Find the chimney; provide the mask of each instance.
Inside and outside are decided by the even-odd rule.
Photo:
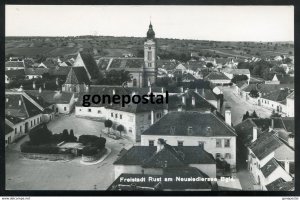
[[[19,91],[23,91],[23,86],[22,84],[18,90]]]
[[[19,100],[18,105],[21,106],[22,102],[23,101]]]
[[[155,111],[151,110],[151,125],[154,124],[154,112]]]
[[[184,93],[184,89],[182,85],[180,88],[181,93]]]
[[[46,87],[46,83],[44,81],[43,86],[44,90]]]
[[[293,148],[294,148],[294,143],[295,145],[294,139],[294,135],[293,134],[289,134],[288,137],[288,145]]]
[[[289,161],[285,160],[284,163],[284,168],[287,173],[290,173],[290,170]]]
[[[165,140],[161,138],[159,138],[157,144],[157,152],[161,151],[164,147],[165,143]]]
[[[196,87],[195,89],[195,93],[198,93],[198,89]]]
[[[201,91],[201,96],[204,97],[205,96],[204,89],[203,87]]]
[[[185,105],[186,105],[186,98],[183,94],[182,99],[182,104]]]
[[[253,135],[252,142],[256,141],[257,139],[257,127],[253,127]]]
[[[56,80],[56,85],[59,86],[59,81],[57,77]]]
[[[161,91],[162,95],[164,92],[164,88],[162,86]]]
[[[196,97],[192,96],[192,106],[195,106],[195,98]]]
[[[226,108],[225,113],[225,119],[226,125],[227,123],[230,127],[231,125],[231,112],[230,108]]]
[[[182,110],[182,105],[178,105],[178,110],[180,113],[183,109]]]
[[[115,89],[113,89],[112,92],[113,95],[115,95]]]
[[[150,84],[149,89],[149,95],[152,91],[151,85]]]
[[[42,87],[39,88],[39,93],[42,93]]]
[[[133,90],[132,95],[133,96],[136,94]]]
[[[33,82],[33,90],[37,89],[36,88],[36,84],[34,80]]]

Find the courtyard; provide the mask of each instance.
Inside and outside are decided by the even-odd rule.
[[[122,148],[128,149],[134,144],[130,140],[124,139],[116,140],[106,137],[106,146],[111,149],[111,152],[105,160],[98,164],[89,166],[80,164],[80,157],[70,161],[52,161],[32,160],[23,158],[20,154],[20,144],[27,140],[28,140],[28,135],[21,140],[7,148],[5,153],[6,181],[6,189],[9,190],[106,190],[109,185],[114,181],[114,173],[113,164]],[[85,134],[90,134],[100,136],[100,130],[104,128],[104,123],[81,118],[76,118],[73,113],[70,115],[63,115],[56,118],[48,124],[48,128],[53,132],[53,134],[62,132],[65,129],[73,129],[76,137]]]

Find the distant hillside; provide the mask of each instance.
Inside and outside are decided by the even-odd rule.
[[[6,56],[10,55],[15,56],[28,56],[33,57],[39,55],[44,55],[47,57],[71,55],[82,49],[88,49],[94,53],[95,57],[108,56],[122,56],[123,53],[131,53],[137,56],[142,56],[144,38],[130,37],[95,36],[80,36],[78,37],[6,37],[5,44],[5,51]],[[190,55],[191,52],[196,52],[204,56],[235,57],[273,57],[277,55],[294,55],[294,44],[291,42],[225,42],[213,41],[191,40],[157,38],[158,50],[158,56],[172,53],[179,54],[186,54]]]

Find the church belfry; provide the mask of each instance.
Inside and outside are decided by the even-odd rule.
[[[156,46],[155,33],[152,26],[151,21],[147,33],[146,41],[144,43],[144,60],[145,64],[144,69],[145,74],[144,82],[144,86],[149,86],[149,84],[153,85],[156,81],[157,74],[156,63]]]

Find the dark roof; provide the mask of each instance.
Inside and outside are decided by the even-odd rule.
[[[49,70],[49,74],[53,76],[67,76],[71,68],[72,67],[55,67],[57,68],[52,68]]]
[[[250,73],[249,69],[233,69],[227,68],[225,69],[221,72],[225,72],[231,74],[236,75],[245,74],[243,75],[249,74],[250,74]]]
[[[17,68],[23,67],[24,69],[25,66],[23,61],[8,61],[6,62],[5,63],[5,67],[19,67]]]
[[[40,94],[39,90],[26,90],[26,93],[30,95],[34,96],[37,98],[42,98],[43,100],[44,101],[49,104],[69,104],[73,95],[72,93],[57,91],[43,90]]]
[[[212,113],[204,113],[189,111],[184,112],[171,112],[165,115],[157,122],[150,127],[141,134],[146,135],[166,135],[197,136],[203,136],[207,137],[218,136],[236,136],[235,131],[222,120]],[[189,134],[188,129],[191,126],[192,130]]]
[[[5,76],[6,74],[9,78],[13,78],[23,76],[25,75],[25,73],[24,69],[20,69],[18,70],[6,70],[5,72]]]
[[[46,73],[49,73],[49,69],[47,68],[25,68],[25,75],[42,75]]]
[[[8,115],[5,115],[5,118],[10,122],[13,124],[17,124],[23,121],[23,120],[17,117]]]
[[[283,144],[277,136],[275,136],[273,132],[267,132],[269,133],[264,133],[253,142],[249,147],[257,157],[260,161],[278,148]]]
[[[7,94],[6,92],[5,96],[6,100],[5,107],[5,114],[7,115],[11,115],[15,117],[18,117],[22,119],[25,119],[36,115],[41,113],[43,112],[25,97],[24,98],[22,94]]]
[[[262,168],[261,166],[261,171],[263,174],[265,178],[266,178],[276,170],[278,166],[279,165],[275,159],[276,158],[272,158],[271,160],[266,163]]]
[[[256,90],[265,95],[272,92],[280,90],[280,88],[285,88],[294,89],[294,85],[292,84],[249,84],[248,86],[242,89],[242,90],[246,92],[250,92],[252,90]]]
[[[89,84],[90,82],[86,71],[84,67],[72,67],[70,70],[66,80],[65,84]]]
[[[282,179],[283,178],[279,178],[267,185],[266,186],[267,190],[270,191],[293,191],[295,190],[294,181],[289,181],[287,182]]]
[[[164,169],[163,175],[141,174],[122,174],[109,186],[107,190],[128,191],[137,191],[139,190],[144,191],[167,190],[173,190],[177,191],[184,190],[189,190],[196,189],[194,190],[203,189],[208,190],[213,189],[211,182],[207,181],[176,181],[176,177],[187,178],[197,178],[199,177],[204,178],[208,178],[208,176],[198,169],[193,167],[186,167],[182,168],[168,168]],[[134,181],[127,183],[120,181],[121,178],[128,179],[128,178],[139,179],[144,177],[146,181],[142,182],[136,182]],[[161,178],[163,180],[160,182],[148,181],[149,177],[157,178]],[[165,178],[172,178],[174,181],[165,181]]]
[[[273,91],[264,95],[263,94],[261,98],[267,99],[273,101],[280,102],[285,100],[290,93],[291,95],[291,91],[290,91],[287,89],[282,89],[274,91]]]
[[[99,72],[98,69],[97,64],[92,55],[88,53],[81,52],[79,53],[87,70],[90,75],[92,79],[97,79],[98,77]]]
[[[112,58],[112,62],[111,60],[109,67],[109,70],[116,69],[122,69],[135,68],[139,69],[143,68],[144,64],[144,59],[142,58]]]
[[[102,57],[104,58],[100,58],[98,61],[98,65],[97,63],[99,70],[106,70],[110,62],[110,60],[113,58],[108,58]]]
[[[6,135],[13,131],[14,129],[11,127],[5,122],[5,135]]]
[[[190,164],[214,164],[215,161],[212,155],[207,152],[202,148],[197,146],[193,146],[173,147],[165,143],[163,149],[157,152],[157,146],[134,146],[130,149],[121,157],[114,162],[115,165],[140,165],[146,168],[163,168],[167,166],[170,167],[182,167],[186,166]]]
[[[212,72],[206,76],[205,79],[212,80],[230,80],[224,73],[220,72]]]

